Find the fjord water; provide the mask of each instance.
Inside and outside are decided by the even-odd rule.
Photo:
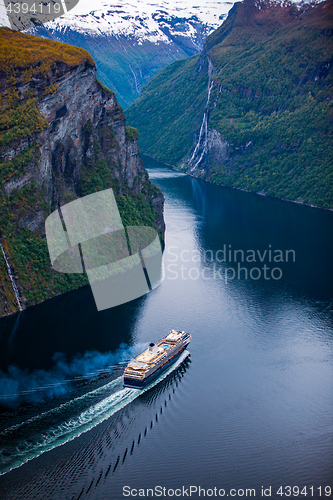
[[[241,489],[235,498],[245,497],[241,490],[255,488],[257,498],[262,498],[261,488],[272,488],[272,498],[283,498],[276,493],[280,486],[307,486],[308,498],[325,498],[324,486],[332,485],[333,445],[333,334],[332,321],[333,307],[332,262],[333,213],[212,185],[174,171],[166,166],[145,158],[151,178],[165,193],[166,246],[164,253],[164,282],[147,296],[117,308],[97,313],[89,287],[46,302],[0,322],[1,368],[14,364],[32,374],[38,369],[51,374],[54,354],[60,351],[70,360],[79,352],[105,353],[129,346],[136,349],[158,340],[172,328],[189,331],[193,338],[188,350],[191,356],[151,389],[141,394],[121,388],[121,366],[104,378],[86,383],[50,402],[3,412],[0,422],[5,461],[9,469],[25,463],[0,477],[1,499],[122,499],[124,486],[145,490],[159,485],[172,490],[194,486],[209,489]]]

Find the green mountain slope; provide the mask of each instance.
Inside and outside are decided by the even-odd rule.
[[[333,209],[333,188],[332,109],[333,96],[332,75],[333,52],[332,1],[298,7],[294,5],[283,6],[276,2],[246,0],[235,4],[223,25],[208,37],[203,52],[199,55],[173,64],[156,75],[144,88],[141,96],[126,111],[127,121],[140,130],[139,145],[144,152],[196,175],[217,183],[267,195]]]
[[[95,35],[91,36],[70,29],[62,30],[48,29],[44,26],[38,26],[32,30],[31,34],[83,48],[89,52],[95,60],[98,70],[98,76],[104,84],[116,92],[117,100],[124,109],[129,106],[140,93],[141,87],[152,76],[170,63],[198,52],[194,47],[183,47],[174,43],[164,43],[154,44],[148,41],[133,45],[133,40],[123,37]]]

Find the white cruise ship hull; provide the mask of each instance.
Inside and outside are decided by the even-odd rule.
[[[169,336],[161,340],[157,345],[157,354],[153,361],[142,368],[137,366],[143,360],[150,354],[149,349],[129,363],[124,373],[124,387],[127,387],[140,389],[144,387],[159,376],[162,373],[173,363],[178,359],[181,353],[185,350],[191,339],[190,335],[183,332],[175,332],[175,335],[182,335],[181,340],[176,342],[170,347],[168,347],[168,339],[174,332],[170,332]],[[160,349],[167,348],[165,353]],[[151,356],[155,356],[153,350]]]

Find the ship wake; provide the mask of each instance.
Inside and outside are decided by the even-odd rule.
[[[164,372],[156,379],[142,389],[123,388],[123,376],[115,379],[98,388],[64,403],[55,408],[35,416],[25,421],[7,428],[0,433],[2,445],[0,452],[0,476],[39,456],[44,453],[68,442],[87,432],[116,413],[142,394],[155,386],[181,365],[190,353],[185,350],[177,360]]]

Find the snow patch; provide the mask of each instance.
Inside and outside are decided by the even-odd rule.
[[[46,24],[47,29],[64,31],[69,28],[73,31],[92,36],[102,35],[107,36],[116,36],[130,38],[134,38],[138,44],[148,41],[155,44],[162,42],[167,43],[173,43],[165,32],[169,32],[171,37],[179,35],[188,37],[194,40],[197,33],[194,25],[201,23],[205,28],[206,36],[221,24],[221,17],[229,11],[233,4],[229,2],[197,0],[193,6],[191,0],[162,0],[158,3],[145,0],[128,1],[122,0],[95,0],[93,10],[91,0],[80,0],[78,4],[67,14]],[[185,31],[178,28],[185,23]]]

